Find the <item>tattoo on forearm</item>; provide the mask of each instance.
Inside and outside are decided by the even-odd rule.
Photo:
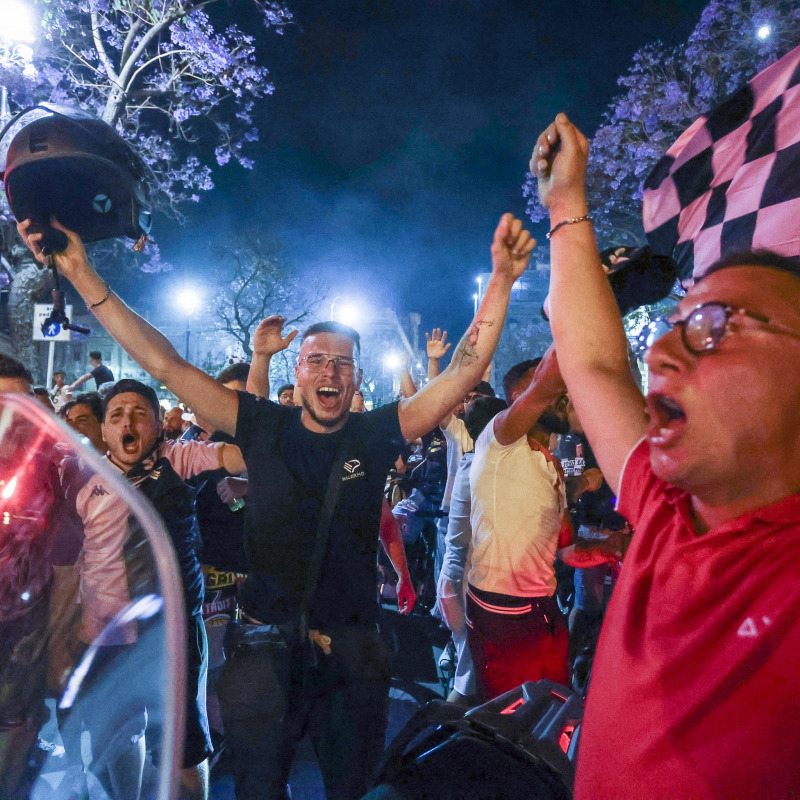
[[[474,362],[480,357],[476,347],[479,333],[480,326],[484,325],[490,327],[494,325],[493,320],[483,320],[475,319],[465,334],[457,347],[452,359],[452,364],[457,367],[466,366]]]

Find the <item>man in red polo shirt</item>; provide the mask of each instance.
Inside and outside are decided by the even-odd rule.
[[[651,324],[646,360],[651,375],[646,401],[629,375],[623,326],[597,252],[583,187],[589,143],[563,114],[539,137],[531,164],[551,218],[550,318],[563,377],[603,472],[618,495],[620,509],[636,530],[600,638],[578,756],[576,791],[577,798],[800,798],[800,693],[796,678],[800,670],[800,581],[797,577],[800,542],[800,274],[797,259],[764,252],[737,254],[717,263],[688,291],[670,318]]]

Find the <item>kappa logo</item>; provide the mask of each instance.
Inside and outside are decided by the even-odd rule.
[[[108,495],[109,493],[103,486],[99,485],[95,485],[92,490],[90,497]]]
[[[772,621],[769,617],[762,616],[760,624],[752,617],[748,617],[742,622],[737,631],[737,636],[744,638],[757,638],[765,629],[771,625]]]

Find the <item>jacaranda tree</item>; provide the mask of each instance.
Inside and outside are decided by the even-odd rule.
[[[8,87],[12,110],[43,101],[77,106],[95,113],[131,141],[154,172],[157,208],[179,221],[183,219],[188,205],[199,200],[202,193],[213,189],[213,170],[234,160],[247,169],[252,166],[247,148],[259,139],[253,116],[255,104],[275,90],[266,68],[260,61],[255,38],[230,20],[231,7],[218,0],[35,0],[34,7],[41,16],[42,35],[33,47],[32,61],[5,56],[0,60],[0,81]],[[46,284],[47,275],[33,265],[15,241],[7,213],[3,234],[4,254],[13,277],[10,310],[13,345],[19,357],[33,364],[33,351],[29,345],[32,304]],[[265,26],[278,34],[291,22],[291,14],[282,3],[271,0],[251,0]],[[163,268],[157,248],[151,245],[138,264],[145,271]]]
[[[760,71],[800,43],[800,4],[794,0],[711,0],[702,13],[698,23],[685,43],[670,49],[658,42],[644,46],[635,54],[630,70],[617,81],[623,92],[611,101],[590,143],[591,150],[587,179],[588,197],[600,245],[645,243],[641,214],[643,184],[650,171],[684,129],[731,94]],[[533,221],[544,220],[546,213],[538,202],[535,180],[528,174],[523,190],[528,199],[528,213]]]

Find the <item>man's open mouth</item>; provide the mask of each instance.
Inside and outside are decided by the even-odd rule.
[[[647,437],[653,442],[664,444],[674,441],[686,424],[686,413],[680,404],[675,399],[663,394],[650,394],[648,398],[648,410],[650,417],[650,424]]]
[[[341,391],[337,388],[328,386],[323,386],[318,389],[316,393],[319,400],[324,407],[333,407],[337,402]]]
[[[137,437],[130,433],[124,433],[121,438],[121,444],[124,451],[128,453],[135,451],[138,443]]]

